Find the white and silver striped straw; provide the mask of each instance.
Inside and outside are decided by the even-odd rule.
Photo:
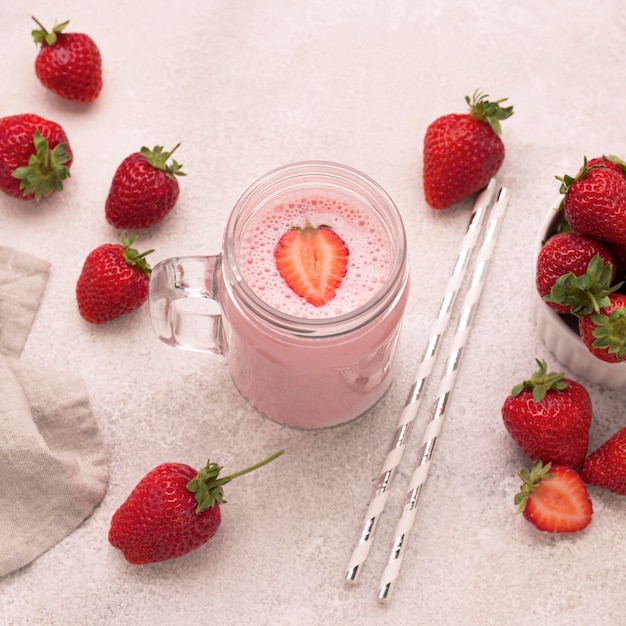
[[[390,556],[382,576],[378,593],[378,599],[383,602],[389,601],[396,580],[398,576],[407,546],[409,534],[415,521],[419,499],[429,471],[435,444],[442,428],[450,396],[454,386],[466,343],[470,333],[472,323],[480,298],[502,219],[508,200],[508,190],[502,186],[499,191],[478,255],[469,288],[466,293],[456,333],[453,338],[444,374],[439,384],[436,402],[423,437],[417,465],[411,478],[404,507],[396,528]]]
[[[497,182],[492,178],[487,186],[477,197],[466,233],[462,240],[454,267],[446,285],[445,291],[437,317],[432,327],[424,355],[418,367],[415,380],[396,428],[393,440],[383,464],[375,494],[368,507],[360,537],[349,562],[346,574],[346,580],[353,583],[357,582],[362,566],[367,558],[379,516],[383,512],[392,480],[404,452],[411,426],[418,412],[425,384],[432,370],[441,339],[448,325],[455,300],[464,279],[467,267],[486,216],[493,202]]]

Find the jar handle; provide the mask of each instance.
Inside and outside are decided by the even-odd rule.
[[[149,311],[151,323],[157,337],[167,344],[184,349],[225,354],[225,346],[221,310],[218,303],[218,278],[222,260],[221,254],[212,256],[196,256],[174,257],[162,260],[152,269],[149,288]]]

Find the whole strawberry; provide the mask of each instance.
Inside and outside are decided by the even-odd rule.
[[[609,243],[608,246],[615,260],[618,272],[622,277],[626,272],[626,245],[622,245]]]
[[[626,162],[614,155],[604,155],[600,157],[593,158],[587,161],[580,170],[578,174],[581,174],[585,166],[589,169],[596,166],[601,166],[606,167],[615,171],[625,178],[626,178]]]
[[[626,428],[622,428],[596,450],[586,458],[581,468],[581,476],[586,483],[605,488],[619,495],[626,495]]]
[[[70,167],[74,158],[65,132],[59,124],[34,114],[26,113],[0,118],[0,189],[11,196],[22,199],[40,199],[62,189],[64,180],[70,177]]]
[[[41,83],[48,89],[65,99],[85,103],[93,102],[100,94],[103,84],[101,55],[98,47],[88,35],[80,33],[62,33],[70,21],[57,25],[49,32],[33,17],[39,28],[32,31],[32,35],[36,43],[41,46],[35,62],[35,72]]]
[[[80,314],[86,321],[98,324],[104,323],[136,310],[147,300],[151,269],[145,258],[152,250],[141,253],[131,247],[136,237],[127,238],[122,233],[121,244],[105,244],[96,248],[87,256],[76,285],[76,296]]]
[[[616,273],[616,262],[608,247],[595,239],[573,232],[562,232],[550,237],[538,254],[536,266],[536,286],[539,294],[549,306],[559,313],[577,313],[582,310],[593,311],[598,299],[606,296],[609,292]],[[592,259],[597,256],[603,263],[596,262],[590,266]],[[579,278],[585,274],[584,280]]]
[[[565,377],[563,373],[548,372],[546,362],[537,359],[538,370],[529,379],[515,386],[503,404],[502,414],[505,427],[514,440],[530,459],[565,465],[575,468],[582,463],[587,453],[592,415],[591,399],[585,388],[580,384]]]
[[[220,505],[226,502],[223,498],[223,485],[235,478],[265,465],[282,454],[281,450],[258,464],[223,478],[218,477],[222,467],[210,462],[199,472],[188,465],[179,463],[168,463],[160,465],[147,474],[137,485],[126,500],[113,515],[108,538],[110,543],[121,551],[128,562],[134,564],[146,564],[180,557],[201,546],[214,536],[221,522]]]
[[[491,102],[487,100],[488,96],[476,91],[472,98],[466,97],[465,99],[470,108],[466,114],[448,114],[437,119],[428,126],[424,139],[423,156],[423,183],[426,202],[434,209],[445,209],[485,187],[500,168],[505,158],[505,147],[500,137],[501,129],[500,122],[513,114],[513,106],[503,107],[499,105],[507,99]]]
[[[561,182],[560,192],[564,195],[561,205],[564,210],[566,219],[573,230],[600,240],[622,246],[626,245],[626,177],[621,167],[614,162],[610,166],[596,159],[588,162],[585,157],[583,166],[575,178],[570,176],[557,177]]]
[[[584,343],[594,356],[606,362],[615,363],[626,361],[626,294],[620,293],[611,293],[608,297],[609,302],[597,312],[579,317],[579,333]]]
[[[146,147],[124,159],[115,172],[105,205],[105,213],[107,221],[116,228],[130,228],[137,229],[148,228],[157,224],[169,213],[176,203],[179,195],[179,185],[176,177],[186,175],[181,171],[182,165],[173,160],[170,165],[166,162],[181,144],[177,144],[170,152],[163,152],[163,147],[157,145],[151,151]]]
[[[536,461],[530,472],[524,469],[519,472],[522,483],[521,489],[514,499],[520,513],[540,531],[556,533],[569,533],[582,531],[590,524],[593,514],[593,505],[585,484],[580,475],[573,469],[567,466]]]
[[[579,317],[599,312],[601,308],[609,305],[611,294],[621,287],[622,283],[614,283],[613,279],[616,274],[615,265],[611,262],[605,263],[602,256],[596,254],[589,262],[586,272],[578,276],[573,272],[561,275],[554,283],[549,294],[543,297],[544,301],[561,313],[571,313]]]

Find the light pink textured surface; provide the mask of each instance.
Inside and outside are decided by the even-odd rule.
[[[110,454],[110,484],[102,504],[81,527],[25,569],[0,580],[0,622],[8,624],[141,625],[145,624],[288,625],[551,624],[622,624],[625,613],[626,499],[594,489],[595,518],[579,537],[540,535],[514,511],[519,469],[528,463],[504,430],[499,409],[513,385],[532,374],[537,357],[559,367],[535,330],[532,309],[533,250],[537,229],[559,192],[555,175],[574,174],[584,159],[605,153],[626,156],[624,39],[626,6],[618,0],[573,5],[565,0],[491,3],[328,0],[198,2],[62,0],[55,4],[34,0],[26,4],[3,2],[0,10],[2,115],[32,111],[64,125],[76,158],[65,191],[37,206],[4,196],[0,198],[0,241],[52,263],[46,292],[23,354],[83,375]],[[175,350],[155,340],[145,310],[101,327],[90,326],[78,316],[73,288],[88,251],[119,236],[104,220],[104,203],[113,173],[123,158],[143,145],[172,147],[181,140],[176,156],[185,168],[178,205],[161,225],[139,236],[138,246],[157,250],[150,258],[216,252],[229,211],[248,184],[273,167],[306,158],[343,162],[369,174],[389,192],[403,216],[410,240],[413,284],[399,350],[400,372],[386,396],[361,419],[329,431],[305,432],[281,427],[259,417],[239,396],[220,357]],[[376,590],[436,386],[431,385],[358,586],[348,587],[342,577],[360,526],[468,220],[472,199],[442,213],[426,207],[421,187],[422,139],[427,125],[440,114],[465,111],[464,97],[479,88],[514,105],[515,115],[503,123],[507,155],[499,177],[511,192],[509,207],[407,554],[390,607],[378,606]],[[272,464],[227,486],[222,526],[209,545],[176,561],[139,568],[129,566],[106,540],[111,515],[145,473],[161,462],[177,461],[199,466],[209,457],[233,472],[281,448],[287,453]],[[64,102],[44,90],[35,77],[31,14],[46,24],[69,19],[72,30],[89,33],[101,48],[105,86],[98,100],[89,107]],[[588,384],[594,405],[593,449],[624,425],[625,392]]]

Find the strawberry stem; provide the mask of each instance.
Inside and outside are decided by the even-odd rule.
[[[166,163],[168,160],[181,144],[180,141],[173,149],[168,152],[163,152],[163,146],[156,146],[151,150],[145,146],[140,149],[140,153],[144,156],[150,165],[155,168],[162,171],[171,176],[183,176],[187,175],[182,170],[182,164],[179,164],[176,160],[172,160],[171,164]]]
[[[508,99],[505,98],[492,102],[486,99],[490,97],[476,89],[471,99],[467,95],[465,99],[470,108],[470,115],[478,120],[487,122],[497,134],[501,134],[502,130],[500,122],[508,118],[513,115],[513,106],[505,107],[501,107],[500,104]]]
[[[39,27],[39,29],[36,29],[31,32],[36,44],[41,44],[54,45],[57,40],[57,35],[63,31],[65,27],[69,24],[69,20],[54,26],[50,33],[33,15],[32,18]]]
[[[200,470],[195,478],[188,482],[187,489],[194,494],[197,502],[196,513],[200,513],[204,510],[218,504],[227,503],[224,499],[222,486],[235,478],[253,471],[267,464],[283,454],[285,450],[280,450],[262,461],[244,469],[224,477],[218,478],[220,471],[224,468],[215,463],[208,461],[206,466]]]
[[[148,263],[145,257],[155,251],[153,248],[142,253],[140,253],[135,249],[130,247],[136,239],[136,236],[132,236],[127,239],[125,232],[121,232],[121,243],[124,249],[124,256],[127,264],[135,266],[143,272],[149,277],[151,274],[152,269]]]

